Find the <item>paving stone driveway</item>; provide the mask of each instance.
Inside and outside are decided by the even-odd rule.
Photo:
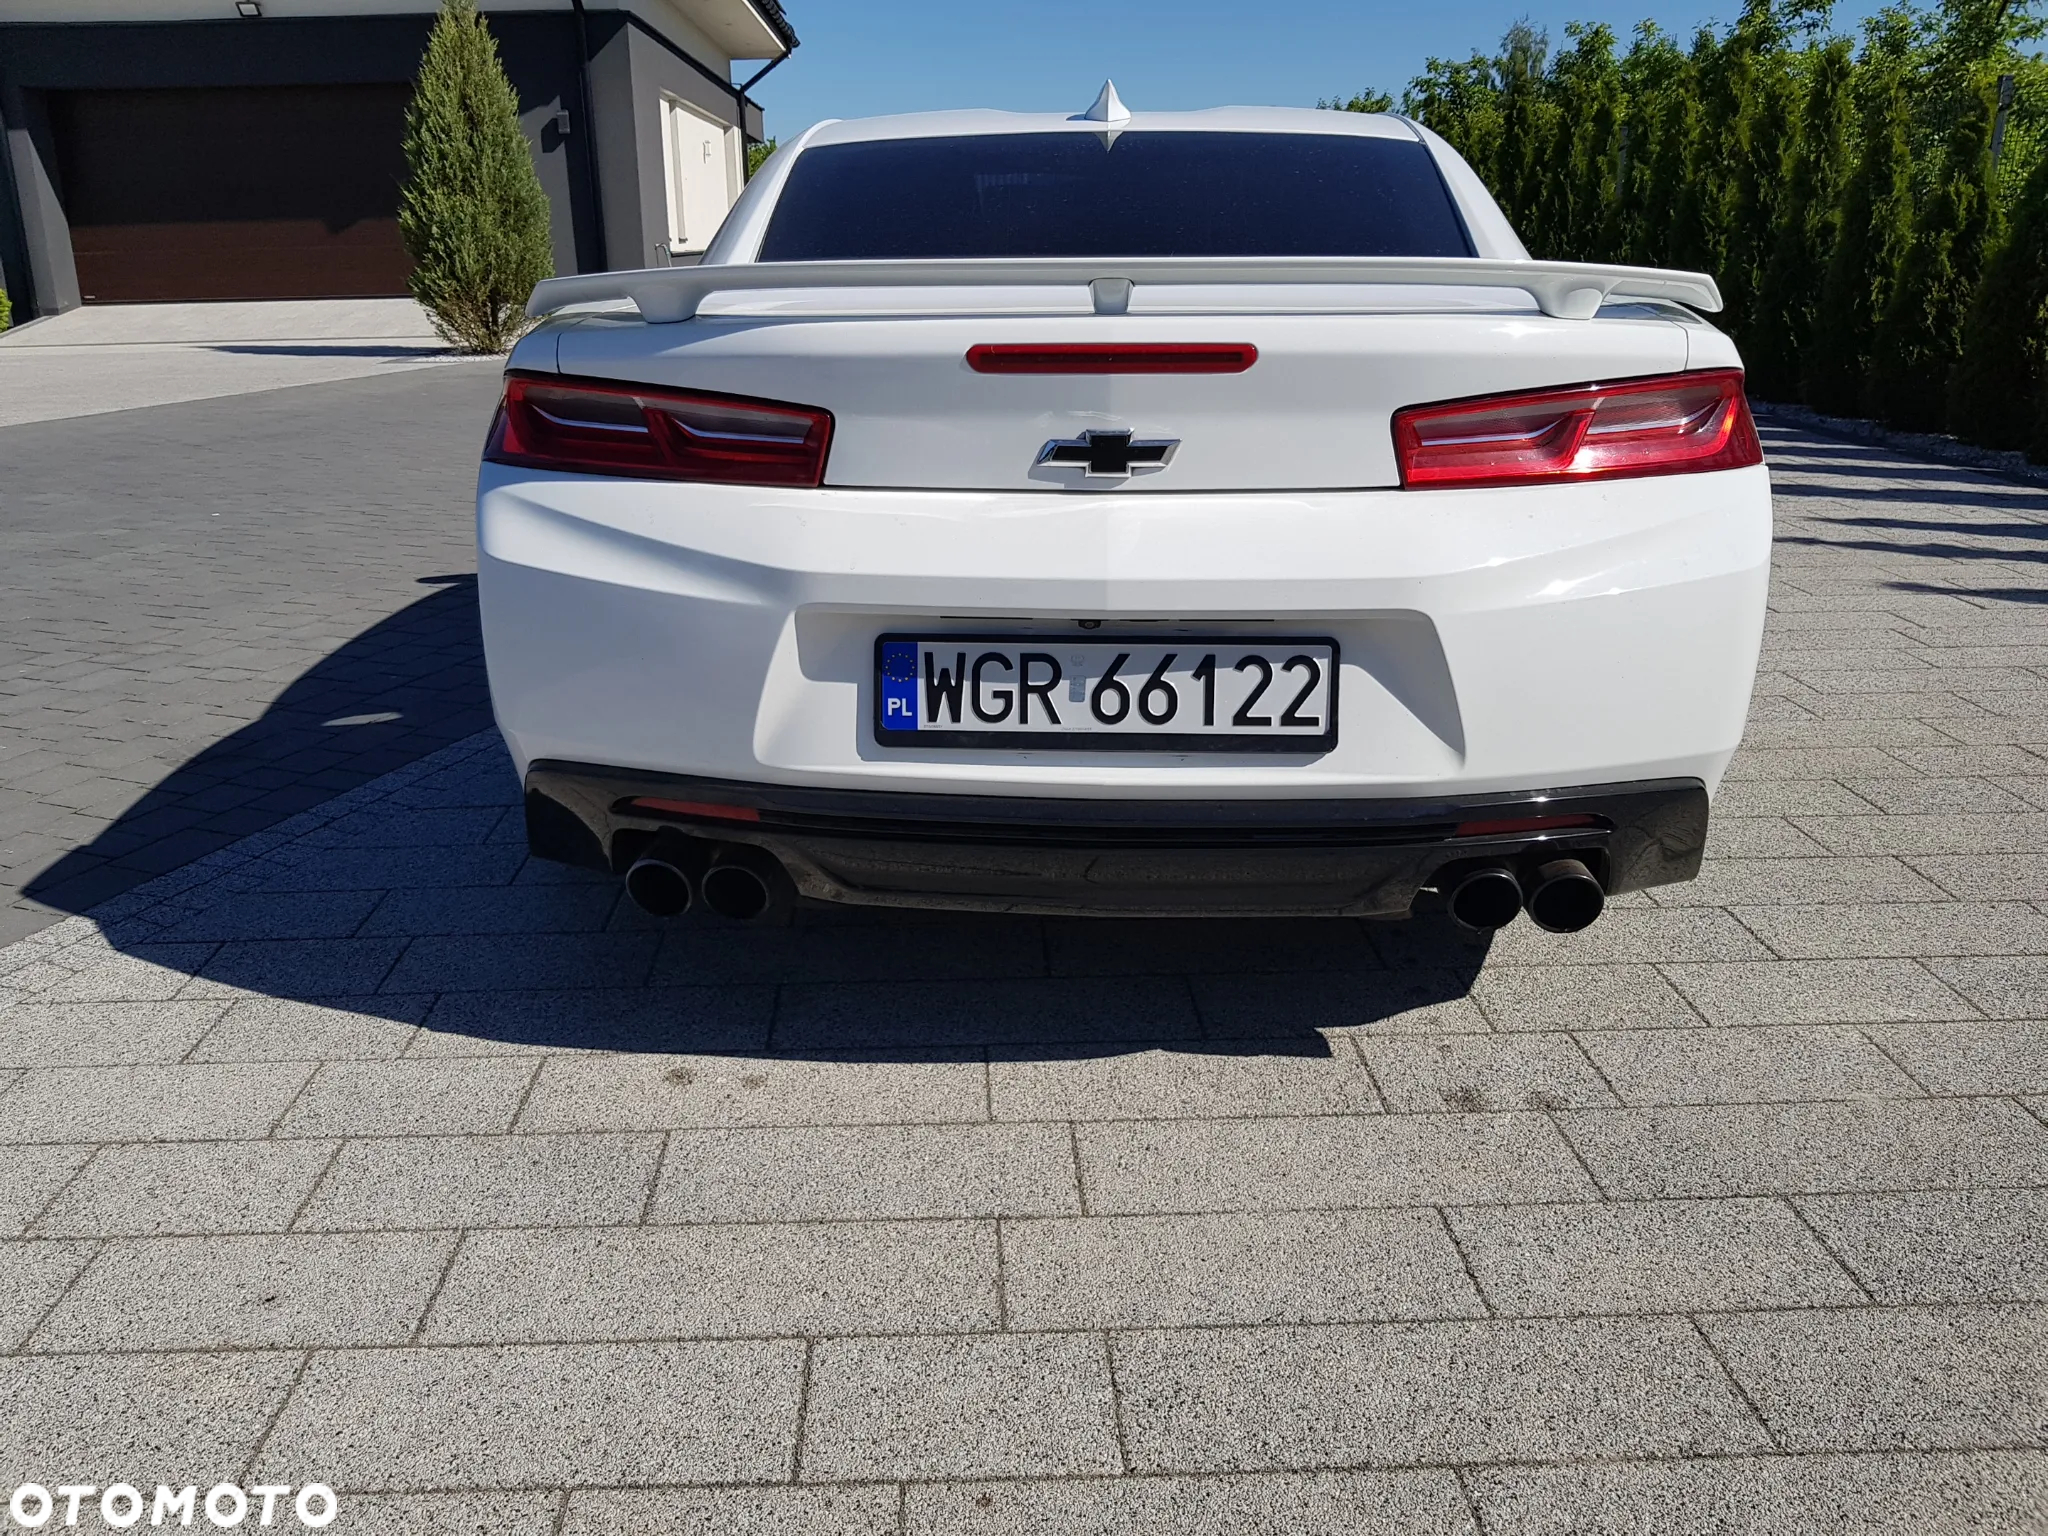
[[[1104,923],[819,914],[785,931],[642,922],[610,887],[525,860],[507,764],[489,735],[469,737],[0,952],[0,1481],[329,1482],[343,1491],[341,1530],[521,1533],[1122,1533],[1222,1536],[2043,1532],[2048,1522],[2048,1026],[2048,496],[1865,448],[1772,432],[1782,526],[1773,622],[1748,744],[1717,804],[1713,854],[1699,883],[1626,900],[1578,937],[1511,928],[1485,948],[1424,925]]]

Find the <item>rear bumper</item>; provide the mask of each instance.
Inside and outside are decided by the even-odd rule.
[[[1440,799],[1128,800],[935,794],[751,784],[557,761],[539,761],[526,773],[526,819],[531,850],[542,858],[620,872],[660,833],[763,847],[777,856],[805,897],[856,904],[1058,914],[1307,914],[1399,917],[1427,907],[1450,877],[1477,864],[1503,861],[1520,866],[1568,854],[1585,859],[1611,893],[1692,879],[1699,869],[1708,819],[1707,791],[1699,779],[1671,779]],[[1502,825],[1538,819],[1572,825],[1520,829]],[[666,811],[637,802],[669,801]]]

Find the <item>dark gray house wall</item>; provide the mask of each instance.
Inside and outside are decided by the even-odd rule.
[[[394,83],[412,80],[433,20],[431,13],[360,17],[0,26],[0,273],[21,317],[76,307],[81,298],[64,209],[65,192],[47,104],[56,92]],[[589,11],[582,22],[567,10],[486,13],[513,86],[542,185],[551,203],[555,270],[564,273],[650,264],[667,219],[658,95],[664,91],[693,102],[729,124],[739,119],[735,93],[722,79],[638,19],[617,11]],[[587,72],[594,101],[584,99],[584,46],[590,50]],[[760,132],[758,108],[742,128]]]

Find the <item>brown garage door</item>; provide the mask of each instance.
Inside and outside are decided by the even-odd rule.
[[[403,295],[410,266],[397,226],[406,84],[336,86],[67,92],[51,99],[62,188],[82,293],[88,302]]]

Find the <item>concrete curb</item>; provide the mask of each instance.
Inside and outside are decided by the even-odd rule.
[[[1916,457],[1964,467],[2029,486],[2048,486],[2048,466],[2029,463],[2023,453],[1981,448],[1946,435],[1898,432],[1870,420],[1830,416],[1800,405],[1751,401],[1752,411],[1757,417],[1833,436],[1877,444]]]

